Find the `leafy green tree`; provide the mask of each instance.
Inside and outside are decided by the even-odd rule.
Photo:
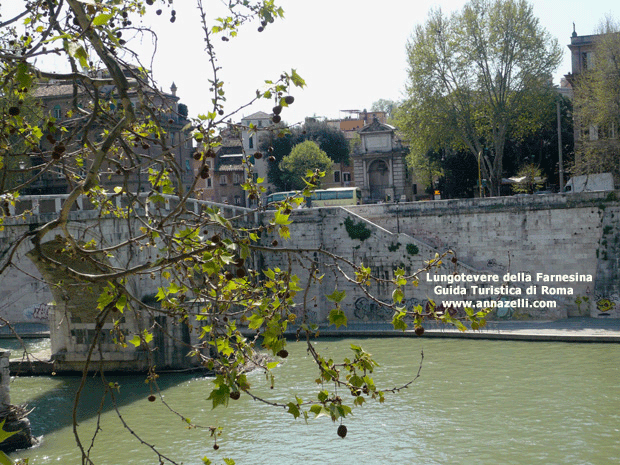
[[[472,156],[470,152],[463,150],[441,159],[443,176],[437,181],[437,187],[441,193],[442,199],[459,198],[469,198],[474,197],[474,189],[478,182],[478,176],[477,163],[472,163]]]
[[[349,163],[349,144],[342,131],[329,125],[325,122],[321,122],[308,118],[305,123],[301,133],[303,140],[307,140],[315,142],[323,152],[324,151],[331,160],[336,163]]]
[[[397,109],[399,104],[393,100],[385,99],[380,99],[372,103],[371,108],[372,112],[382,111],[386,113],[387,119],[389,122],[394,115]]]
[[[521,166],[531,163],[539,166],[544,176],[552,186],[559,188],[559,167],[558,144],[557,106],[560,105],[560,125],[563,160],[565,173],[571,165],[574,155],[573,113],[571,99],[556,94],[554,99],[541,100],[539,110],[544,116],[541,121],[541,125],[535,130],[522,138],[511,138],[507,141],[505,149],[505,160],[504,169],[507,174],[516,174]]]
[[[292,190],[299,190],[304,189],[308,186],[304,180],[308,172],[322,172],[329,173],[333,163],[332,159],[328,157],[326,153],[313,141],[305,141],[293,147],[291,153],[283,158],[280,164],[280,168],[282,171],[287,184]]]
[[[476,159],[481,156],[483,175],[489,182],[492,194],[499,194],[506,142],[509,137],[520,138],[529,133],[540,125],[540,116],[537,110],[540,100],[551,92],[552,88],[547,84],[561,60],[561,48],[539,24],[533,13],[533,7],[524,0],[472,0],[465,5],[462,11],[448,17],[439,10],[434,10],[424,25],[417,26],[408,44],[409,77],[407,87],[408,98],[399,109],[397,121],[410,143],[411,150],[421,153],[448,148],[469,150]]]
[[[614,173],[615,179],[620,179],[620,142],[618,136],[620,128],[620,23],[609,16],[603,21],[595,37],[595,45],[592,66],[576,77],[574,85],[574,104],[575,120],[580,129],[582,135],[576,144],[575,164],[573,171],[575,175],[608,172]]]
[[[13,67],[2,61],[0,65],[0,79],[5,83],[0,89],[0,193],[16,191],[26,188],[32,178],[28,174],[31,168],[31,160],[27,154],[38,142],[42,134],[40,126],[43,118],[42,112],[37,103],[25,89],[23,85],[28,79],[19,80],[11,79],[11,73],[24,71],[24,66]],[[19,44],[14,38],[16,34],[15,28],[9,26],[0,29],[0,49],[15,53]],[[19,74],[23,78],[25,74]]]
[[[269,154],[270,161],[267,174],[269,183],[273,184],[278,191],[287,191],[286,181],[280,168],[280,163],[285,156],[289,155],[296,144],[302,142],[299,135],[299,131],[294,127],[289,130],[281,134],[272,133],[268,133],[264,139],[261,148],[265,152]]]
[[[417,182],[426,188],[427,193],[431,193],[434,188],[434,184],[437,179],[442,177],[444,174],[441,161],[441,154],[434,152],[423,153],[414,152],[408,154],[407,160],[410,167],[415,174]]]
[[[326,123],[307,118],[302,127],[294,127],[282,134],[274,132],[269,133],[262,144],[261,148],[273,157],[268,170],[268,181],[275,185],[278,190],[290,190],[290,178],[282,170],[280,164],[283,158],[290,154],[294,146],[306,141],[314,141],[324,153],[335,163],[349,163],[350,145],[342,131],[330,126]]]
[[[538,165],[530,163],[521,167],[518,172],[516,177],[521,179],[516,183],[512,185],[512,190],[517,193],[523,193],[532,194],[545,185],[546,180],[543,175],[542,171]]]

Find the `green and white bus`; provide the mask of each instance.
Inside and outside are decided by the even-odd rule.
[[[305,207],[315,207],[338,206],[356,205],[361,204],[361,192],[359,188],[355,187],[344,187],[340,188],[321,189],[314,191],[308,202],[308,198],[302,205]],[[301,196],[301,191],[290,191],[286,192],[279,192],[268,195],[266,199],[268,207],[275,202],[279,202],[288,197]]]

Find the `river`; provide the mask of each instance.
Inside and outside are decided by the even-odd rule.
[[[344,440],[336,435],[337,426],[324,417],[304,422],[279,409],[259,404],[245,395],[225,408],[212,409],[207,399],[212,384],[209,378],[185,375],[164,375],[160,380],[165,401],[196,423],[225,427],[216,452],[206,429],[191,429],[160,402],[148,402],[149,388],[142,377],[122,376],[108,379],[120,383],[119,399],[126,421],[137,433],[186,465],[200,465],[205,455],[219,465],[228,456],[238,464],[312,465],[439,464],[544,464],[620,464],[620,346],[615,344],[583,344],[408,338],[320,340],[317,348],[336,357],[348,353],[351,342],[362,344],[381,365],[374,376],[378,387],[392,388],[415,377],[424,350],[422,376],[408,389],[388,397],[383,405],[368,403],[345,420],[349,433]],[[42,437],[41,446],[13,455],[29,457],[31,465],[81,463],[71,429],[71,403],[79,378],[26,377],[13,379],[11,389],[12,403],[27,403],[36,408],[30,416],[34,434]],[[98,465],[158,464],[153,453],[124,430],[115,412],[106,403],[93,453]],[[307,400],[314,387],[315,370],[302,342],[289,344],[290,357],[276,370],[276,389],[269,390],[263,374],[256,372],[249,375],[257,390],[274,401],[287,402],[295,395]],[[80,412],[80,426],[85,444],[97,424],[96,412],[100,405],[101,380],[89,379],[88,392]]]

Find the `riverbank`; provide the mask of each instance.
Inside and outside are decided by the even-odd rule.
[[[15,338],[15,332],[23,339],[40,338],[47,338],[50,334],[48,325],[43,323],[16,323],[10,327],[7,325],[0,326],[0,339],[10,339]]]
[[[424,326],[425,330],[423,336],[417,336],[412,330],[402,331],[395,331],[389,323],[356,323],[350,324],[345,328],[326,327],[320,329],[320,335],[330,337],[404,337],[447,338],[535,341],[583,343],[620,343],[620,319],[610,319],[581,317],[550,321],[527,320],[523,321],[491,321],[481,330],[473,331],[469,330],[464,332],[452,327],[433,322],[426,322]]]

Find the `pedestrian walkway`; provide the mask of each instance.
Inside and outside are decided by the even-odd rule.
[[[620,343],[620,319],[609,319],[580,317],[551,321],[542,321],[534,320],[518,321],[514,320],[504,321],[491,321],[481,330],[474,331],[470,330],[463,332],[453,327],[435,322],[428,322],[424,324],[425,331],[423,337],[439,337],[473,339],[517,340],[532,341],[594,342]],[[404,331],[396,331],[387,323],[352,323],[345,328],[325,327],[320,327],[319,333],[324,336],[337,337],[363,336],[368,337],[420,337],[413,332],[413,328]]]
[[[49,328],[47,324],[41,323],[16,323],[10,327],[7,325],[0,325],[0,338],[14,338],[16,333],[23,338],[42,338],[49,337]]]

